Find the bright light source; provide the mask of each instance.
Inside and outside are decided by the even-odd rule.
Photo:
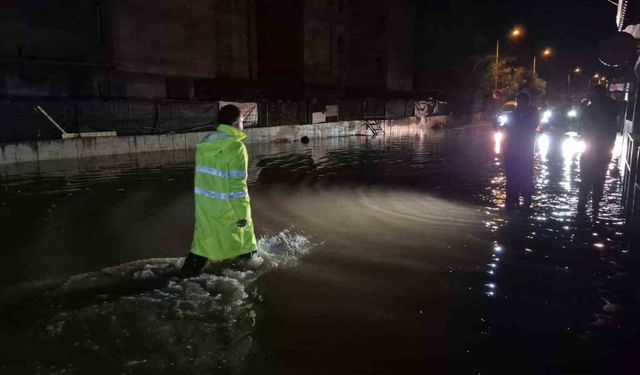
[[[578,74],[582,72],[580,71],[582,71],[580,67],[576,67],[574,70],[574,73]]]
[[[516,27],[511,31],[510,36],[516,38],[522,36],[523,32],[522,28],[518,27]]]
[[[541,120],[542,123],[548,123],[550,119],[552,116],[552,111],[550,110],[545,110],[543,113]]]
[[[542,53],[543,56],[547,57],[551,56],[552,52],[550,48],[545,48],[543,52]]]
[[[571,118],[573,118],[577,117],[577,110],[573,109],[569,111],[568,110],[567,116]]]
[[[618,158],[622,155],[623,145],[623,141],[622,137],[618,136],[617,135],[615,142],[613,150],[612,149],[612,154],[614,158]]]
[[[500,154],[501,152],[501,144],[503,137],[503,133],[499,131],[494,133],[494,151],[496,154]]]
[[[538,137],[537,142],[538,150],[541,155],[546,156],[548,152],[550,144],[550,140],[547,134],[542,134]]]
[[[506,114],[502,114],[498,116],[498,124],[501,126],[503,126],[507,124],[509,119],[507,115]]]
[[[567,159],[572,159],[574,155],[583,153],[586,149],[586,144],[584,141],[580,140],[575,137],[570,136],[563,142],[562,146],[563,156]]]
[[[577,149],[578,153],[584,153],[586,150],[587,146],[586,142],[582,141],[578,141]]]
[[[576,152],[577,146],[577,141],[572,137],[568,137],[570,138],[565,139],[562,145],[562,149],[563,155],[565,159],[571,159]]]

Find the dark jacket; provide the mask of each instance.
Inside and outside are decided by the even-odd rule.
[[[536,108],[532,106],[522,108],[517,108],[512,113],[511,121],[506,125],[504,147],[504,154],[505,160],[513,159],[524,160],[529,160],[533,161],[535,143],[536,131],[540,121],[538,112]]]
[[[617,120],[618,110],[618,105],[615,100],[603,95],[604,96],[594,97],[591,101],[585,108],[585,113],[580,128],[580,133],[585,141],[593,143],[611,143],[615,141],[616,134],[618,131],[618,124]]]

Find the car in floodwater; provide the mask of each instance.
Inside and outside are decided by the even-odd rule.
[[[516,109],[517,105],[515,101],[508,101],[503,104],[497,112],[493,122],[494,130],[499,131],[508,123],[513,112]]]
[[[572,106],[556,107],[548,106],[546,107],[538,108],[540,115],[540,123],[538,127],[538,134],[536,142],[536,148],[538,153],[545,156],[556,152],[566,157],[571,157],[584,151],[585,145],[581,140],[577,132],[577,124],[578,110]],[[516,102],[510,101],[502,105],[500,109],[496,114],[493,125],[494,129],[494,137],[496,153],[500,153],[502,141],[504,137],[504,127],[508,125],[511,120],[512,115],[516,108]]]
[[[581,139],[578,133],[578,122],[580,113],[579,106],[565,104],[545,109],[541,117],[541,122],[540,133],[537,139],[537,150],[542,155],[561,155],[568,158],[581,153],[585,150],[586,145]]]
[[[551,156],[555,155],[562,156],[566,159],[571,159],[576,155],[578,155],[585,151],[587,144],[582,140],[577,132],[570,131],[568,132],[543,132],[538,135],[536,142],[536,148],[538,153],[542,156]]]
[[[543,110],[541,114],[541,130],[548,133],[559,133],[574,132],[578,130],[578,118],[580,112],[578,106],[570,105],[560,105],[562,106],[548,107]]]

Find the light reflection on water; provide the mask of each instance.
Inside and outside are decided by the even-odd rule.
[[[629,274],[624,270],[626,245],[621,237],[624,226],[617,158],[611,162],[605,188],[605,194],[599,219],[592,223],[590,219],[577,217],[579,178],[579,158],[584,146],[574,139],[568,141],[544,135],[538,137],[535,164],[535,179],[536,193],[532,210],[510,213],[499,212],[487,207],[488,218],[485,225],[493,232],[495,240],[490,249],[491,260],[486,267],[487,280],[484,291],[491,302],[488,321],[494,340],[505,342],[527,332],[536,333],[505,352],[507,356],[537,351],[537,355],[524,355],[535,362],[537,356],[548,357],[545,366],[551,372],[553,360],[560,364],[570,355],[591,371],[599,372],[604,368],[625,367],[620,362],[614,366],[608,361],[625,361],[614,353],[618,350],[613,343],[627,340],[638,332],[637,324],[629,327],[626,333],[616,330],[624,319],[620,315],[620,304],[627,304],[628,309],[637,303],[630,293],[621,291],[620,286]],[[494,204],[499,205],[504,201],[504,177],[500,168],[496,168],[491,190]],[[608,363],[598,370],[589,361],[596,358]],[[596,355],[579,354],[581,350],[596,351]],[[557,334],[540,335],[540,332],[553,332]],[[488,368],[498,369],[498,365],[492,364]]]
[[[256,342],[266,352],[253,355],[247,367],[267,373],[336,373],[332,363],[347,363],[345,368],[386,372],[399,367],[381,358],[403,357],[406,369],[473,370],[496,368],[489,358],[509,353],[517,367],[536,361],[566,363],[574,353],[558,346],[568,342],[581,349],[591,347],[575,337],[592,334],[591,323],[613,324],[615,316],[601,314],[603,298],[615,305],[622,303],[608,279],[624,272],[621,256],[623,252],[619,178],[610,175],[600,221],[593,226],[575,221],[579,172],[577,157],[552,147],[536,157],[536,193],[533,211],[508,215],[503,212],[505,195],[501,156],[490,131],[480,126],[466,129],[383,138],[343,138],[315,141],[310,144],[250,145],[251,162],[249,177],[255,223],[259,233],[276,233],[292,225],[322,243],[291,271],[270,273],[256,283],[265,300],[259,302]],[[16,265],[2,276],[5,283],[74,274],[139,259],[182,256],[191,238],[193,153],[175,153],[94,160],[89,163],[51,163],[3,172],[2,226],[15,234],[2,254],[5,264]],[[576,335],[564,337],[567,328]]]

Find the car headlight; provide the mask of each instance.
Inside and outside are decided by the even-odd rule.
[[[497,119],[500,126],[503,126],[507,124],[509,119],[507,115],[505,114],[500,114]]]
[[[568,111],[567,116],[571,118],[573,118],[577,117],[577,111],[575,109],[571,109],[573,110]]]
[[[537,141],[538,150],[539,152],[542,156],[546,156],[548,152],[550,145],[550,140],[548,135],[543,133],[538,136]]]

